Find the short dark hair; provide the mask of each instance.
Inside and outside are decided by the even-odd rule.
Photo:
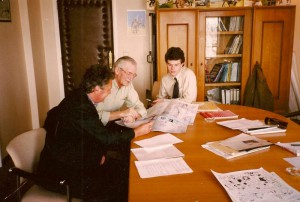
[[[181,63],[184,63],[185,62],[185,58],[184,53],[182,49],[178,47],[172,47],[168,49],[165,55],[165,62],[167,63],[168,60],[181,60]]]
[[[91,93],[93,89],[97,86],[101,87],[100,88],[109,83],[110,80],[114,79],[114,75],[110,68],[106,66],[101,66],[98,64],[94,64],[96,65],[91,65],[86,71],[83,77],[81,84],[81,86],[85,93]]]

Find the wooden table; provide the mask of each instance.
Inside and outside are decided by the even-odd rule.
[[[300,191],[300,177],[292,176],[286,172],[286,168],[292,166],[283,159],[283,158],[296,156],[291,153],[275,145],[271,146],[269,150],[262,151],[235,158],[236,159],[227,160],[201,147],[205,142],[222,140],[240,134],[240,132],[217,125],[215,122],[209,123],[204,120],[201,115],[197,114],[195,122],[193,126],[189,126],[186,134],[172,134],[184,141],[183,143],[176,144],[176,147],[185,154],[184,159],[194,172],[190,174],[175,175],[144,179],[141,179],[134,164],[135,158],[131,151],[129,189],[129,202],[164,201],[181,201],[186,202],[190,201],[194,202],[199,201],[230,201],[229,197],[221,185],[213,175],[210,170],[223,173],[241,170],[263,168],[270,172],[273,171],[276,173],[291,186]],[[287,132],[280,136],[271,135],[257,136],[263,139],[266,139],[274,143],[281,142],[300,141],[300,126],[286,118],[277,114],[263,110],[249,107],[233,105],[218,105],[222,110],[229,109],[233,112],[239,115],[239,118],[245,118],[253,120],[257,119],[262,120],[266,117],[276,118],[288,122]],[[163,133],[161,132],[153,132],[145,136],[134,139],[133,141],[144,139]],[[139,147],[132,142],[131,148]]]

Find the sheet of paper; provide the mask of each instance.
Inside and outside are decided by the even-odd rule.
[[[191,125],[193,124],[197,113],[198,107],[198,105],[196,104],[191,104],[178,100],[172,100],[165,110],[161,115],[167,117],[171,118],[178,121],[179,122],[181,122],[186,125]]]
[[[250,120],[243,118],[235,120],[221,121],[216,123],[225,127],[227,127],[231,129],[237,129],[241,130],[249,128],[258,127],[265,125],[262,121],[256,120]]]
[[[135,164],[137,168],[139,174],[141,178],[148,178],[162,176],[167,176],[171,175],[188,173],[192,173],[193,171],[181,157],[178,158],[164,159],[151,160],[147,161],[135,161]]]
[[[242,151],[244,150],[246,151],[252,149],[261,147],[268,146],[272,145],[272,143],[262,139],[255,137],[243,133],[241,134],[240,134],[231,138],[229,138],[225,140],[220,141],[220,144],[227,146],[238,151]]]
[[[159,116],[157,118],[152,126],[152,131],[156,131],[172,133],[185,133],[187,129],[187,125],[182,123],[177,120],[173,118],[171,118],[164,116]]]
[[[139,161],[152,160],[157,159],[168,158],[181,157],[185,155],[173,145],[171,144],[169,145],[165,145],[156,147],[146,148],[137,148],[131,149],[131,150],[135,156]]]
[[[292,142],[284,143],[278,142],[275,144],[291,152],[297,156],[300,156],[300,142]],[[295,146],[296,145],[298,146]]]
[[[270,173],[262,168],[258,169],[248,170],[226,173],[218,173],[212,170],[212,172],[227,192],[233,201],[245,201],[265,202],[270,201],[274,202],[289,201],[300,201],[300,193],[296,190],[283,181],[279,176],[274,173]]]
[[[283,159],[292,165],[297,168],[300,168],[300,157],[292,157],[288,158],[285,158]]]
[[[144,140],[135,141],[134,143],[142,147],[155,147],[164,145],[180,143],[183,142],[183,141],[169,133],[165,133],[167,134],[158,135],[151,138],[144,139]]]

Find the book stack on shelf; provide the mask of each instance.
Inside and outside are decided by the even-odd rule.
[[[210,80],[207,82],[239,82],[240,80],[240,62],[226,62],[224,63],[218,63],[214,65],[210,72]]]
[[[242,46],[242,35],[235,35],[233,36],[232,36],[228,43],[226,48],[225,50],[225,54],[239,54]]]
[[[240,102],[240,89],[236,88],[222,88],[221,91],[221,103],[224,104],[239,104]]]

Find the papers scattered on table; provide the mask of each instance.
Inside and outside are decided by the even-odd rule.
[[[221,111],[201,112],[199,113],[206,119],[234,119],[238,118],[238,115],[229,110],[223,110],[225,111]]]
[[[173,145],[165,145],[163,146],[154,147],[148,148],[139,148],[131,149],[131,150],[138,160],[141,161],[157,159],[168,158],[181,157],[185,155]]]
[[[193,172],[191,169],[182,158],[173,158],[169,159],[161,159],[146,161],[135,161],[135,164],[138,170],[139,174],[141,178],[148,178],[161,176],[165,176],[177,174],[191,173]]]
[[[183,142],[182,140],[176,137],[169,133],[165,133],[167,134],[157,135],[153,137],[142,140],[136,141],[134,143],[142,147],[154,147],[166,145],[170,144],[174,144]]]
[[[226,159],[229,159],[255,152],[267,149],[273,144],[265,140],[260,139],[256,137],[245,134],[242,133],[242,134],[229,138],[225,140],[213,142],[209,142],[205,144],[202,145],[202,147]]]
[[[297,168],[300,168],[300,157],[292,157],[288,158],[285,158],[283,159],[292,165]]]
[[[279,177],[276,173],[267,171],[262,168],[259,169],[256,169],[239,171],[227,173],[218,173],[212,170],[212,172],[217,179],[224,188],[232,200],[233,201],[265,201],[263,202],[270,201],[300,201],[300,193],[296,190],[290,186]]]
[[[300,156],[300,142],[295,142],[283,143],[279,142],[275,144],[291,152],[297,156]]]
[[[156,104],[147,110],[147,117],[136,121],[132,123],[125,123],[121,120],[116,122],[117,124],[125,126],[131,128],[135,128],[144,123],[148,122],[153,121],[154,123],[152,127],[152,131],[158,131],[172,133],[185,133],[188,125],[193,125],[197,113],[198,105],[196,104],[192,104],[181,101],[177,99],[172,99],[174,100],[161,102]]]
[[[275,133],[281,133],[286,132],[286,129],[278,128],[277,126],[269,125],[264,124],[262,121],[256,120],[250,120],[243,118],[239,119],[226,121],[217,122],[217,124],[236,130],[240,130],[241,132],[246,133],[252,135],[266,134]]]
[[[181,140],[171,134],[167,133],[150,138],[134,142],[144,148],[136,148],[130,149],[139,161],[134,161],[141,178],[146,178],[162,176],[187,173],[193,172],[191,169],[181,157],[185,155],[172,144],[183,142]]]

